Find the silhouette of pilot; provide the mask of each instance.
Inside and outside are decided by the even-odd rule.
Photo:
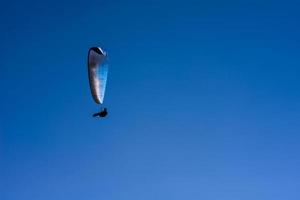
[[[93,117],[97,117],[97,116],[101,117],[105,117],[108,113],[106,108],[103,109],[103,110],[97,113],[93,114]]]

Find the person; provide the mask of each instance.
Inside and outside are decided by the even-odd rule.
[[[106,108],[103,109],[103,110],[97,113],[93,114],[93,117],[97,117],[97,116],[101,117],[105,117],[108,113]]]

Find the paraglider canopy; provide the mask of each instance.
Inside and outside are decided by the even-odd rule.
[[[103,104],[107,79],[108,70],[108,66],[106,62],[106,57],[107,59],[106,53],[99,47],[93,47],[89,49],[88,56],[88,70],[89,82],[92,95],[92,96],[94,100],[97,104]]]

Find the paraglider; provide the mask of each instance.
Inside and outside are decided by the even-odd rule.
[[[104,51],[99,47],[93,47],[89,49],[88,54],[88,71],[89,83],[92,96],[95,103],[103,105],[106,86],[108,71],[108,66],[106,62],[107,56],[106,52]],[[108,113],[106,107],[99,112],[94,114],[93,117],[99,116],[100,117],[105,117]]]
[[[93,117],[97,117],[97,116],[101,117],[105,117],[108,113],[106,108],[105,107],[102,111],[97,113],[93,114]]]

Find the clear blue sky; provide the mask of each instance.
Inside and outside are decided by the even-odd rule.
[[[1,200],[208,200],[300,200],[300,78],[300,4],[288,1],[277,3],[273,1],[138,1],[31,1],[2,1],[0,16],[1,27],[0,104],[0,140]],[[101,46],[108,52],[110,67],[105,104],[109,111],[109,117],[99,120],[90,116],[100,108],[93,102],[89,89],[86,63],[87,51],[90,46]]]

